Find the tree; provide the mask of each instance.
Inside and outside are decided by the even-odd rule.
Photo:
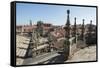
[[[37,32],[41,35],[39,36],[43,36],[43,21],[38,21],[37,24]]]
[[[48,39],[47,37],[48,41],[49,47],[48,51],[50,52],[51,51],[51,47],[53,39],[51,34],[50,33],[49,31],[48,35]]]

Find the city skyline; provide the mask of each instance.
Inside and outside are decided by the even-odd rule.
[[[76,17],[77,24],[82,24],[82,19],[85,19],[85,24],[89,24],[91,19],[92,21],[92,23],[96,25],[96,8],[94,7],[87,7],[69,6],[53,5],[37,4],[31,4],[21,3],[17,3],[16,6],[16,24],[19,25],[25,25],[29,24],[30,20],[32,20],[32,24],[36,24],[38,20],[39,21],[40,20],[44,22],[45,23],[50,23],[54,25],[65,25],[67,18],[67,10],[70,10],[70,22],[73,26],[74,22],[74,18]]]

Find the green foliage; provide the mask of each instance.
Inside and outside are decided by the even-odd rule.
[[[43,36],[43,21],[37,21],[37,32],[41,35],[39,36]]]
[[[43,21],[37,21],[37,26],[38,28],[42,26],[43,25]]]

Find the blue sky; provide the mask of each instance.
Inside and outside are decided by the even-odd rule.
[[[96,24],[96,8],[94,7],[83,7],[73,6],[69,6],[53,5],[37,4],[20,3],[17,3],[16,8],[16,19],[17,25],[20,25],[29,24],[29,21],[32,20],[32,23],[35,24],[40,20],[46,23],[50,23],[56,25],[65,25],[67,17],[67,11],[69,8],[70,12],[70,23],[73,24],[74,24],[74,19],[76,16],[77,20],[77,24],[82,24],[82,19],[85,19],[85,24],[91,23],[90,22],[91,19],[93,22],[93,24]]]

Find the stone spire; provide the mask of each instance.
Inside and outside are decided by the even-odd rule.
[[[65,38],[63,46],[64,46],[64,51],[63,49],[64,53],[64,60],[67,60],[69,56],[70,50],[70,44],[69,40],[70,36],[70,17],[69,19],[70,10],[67,10],[67,21],[64,28],[65,30]]]
[[[84,26],[84,22],[85,20],[83,18],[83,22],[81,30],[81,40],[84,40],[84,29],[85,31]]]
[[[67,10],[67,21],[64,28],[66,32],[65,34],[65,38],[68,38],[69,40],[70,36],[70,20],[69,13],[70,15],[70,10]]]
[[[76,29],[76,17],[74,19],[75,21],[74,26]]]
[[[70,10],[67,10],[67,20],[66,25],[69,26],[70,26],[70,17],[69,19]]]
[[[76,32],[76,16],[74,19],[75,23],[74,21],[73,31],[73,35],[75,38]]]
[[[90,24],[92,24],[92,20],[90,20]]]
[[[88,30],[89,33],[93,32],[92,31],[92,20],[90,20],[90,24]]]
[[[77,35],[76,31],[77,33],[76,22],[76,17],[73,19],[75,20],[73,28],[73,37],[75,37],[75,44],[76,42],[76,33]]]
[[[32,20],[30,20],[30,26],[32,26]]]

